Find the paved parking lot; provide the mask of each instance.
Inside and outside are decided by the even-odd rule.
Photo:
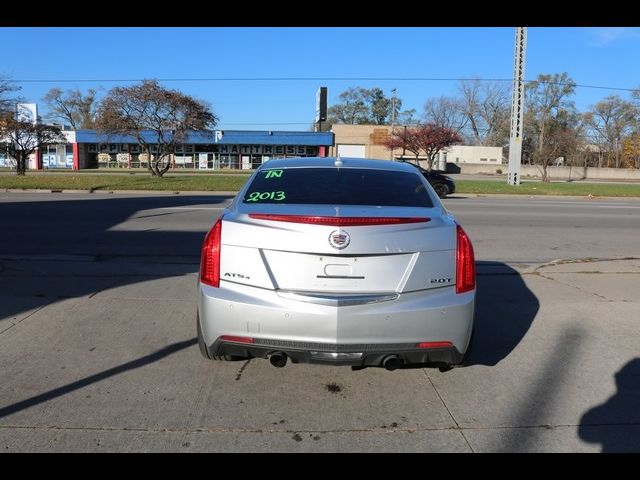
[[[637,245],[640,205],[638,201],[559,199],[454,198],[446,201],[473,238],[478,255],[477,333],[469,366],[444,373],[426,367],[393,371],[291,364],[276,370],[267,361],[207,362],[200,356],[195,339],[195,289],[200,241],[227,198],[210,197],[5,194],[0,195],[0,217],[4,223],[0,252],[0,451],[282,451],[559,452],[640,451],[640,370],[638,326],[640,315],[640,249]]]

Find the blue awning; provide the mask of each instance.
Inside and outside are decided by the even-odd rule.
[[[183,143],[190,144],[252,145],[291,145],[314,146],[332,146],[334,142],[334,134],[330,132],[302,132],[280,131],[263,131],[220,130],[209,133],[200,131],[190,131],[187,140]],[[110,135],[91,130],[76,130],[76,143],[92,143],[133,144],[138,143],[134,135]],[[156,137],[154,131],[144,131],[143,137],[147,143],[154,144]]]

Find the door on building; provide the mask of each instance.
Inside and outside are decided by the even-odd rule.
[[[338,156],[343,157],[366,158],[365,153],[365,145],[357,145],[339,144],[337,147]]]

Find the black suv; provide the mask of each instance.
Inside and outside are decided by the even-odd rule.
[[[455,183],[453,179],[437,171],[429,171],[418,165],[407,161],[407,163],[420,170],[424,177],[426,178],[440,198],[445,198],[449,194],[455,193]]]

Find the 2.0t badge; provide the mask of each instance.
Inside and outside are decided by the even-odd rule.
[[[335,230],[329,234],[329,242],[332,247],[339,250],[346,248],[350,242],[350,237],[348,233],[342,230]]]

